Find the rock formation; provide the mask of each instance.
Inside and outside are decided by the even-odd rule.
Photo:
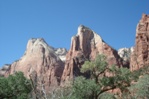
[[[22,71],[26,77],[31,78],[39,83],[44,85],[46,90],[53,90],[51,89],[59,85],[61,76],[64,68],[64,63],[66,51],[65,49],[55,49],[52,47],[48,46],[48,45],[44,40],[39,38],[40,39],[30,39],[28,42],[27,46],[26,51],[22,58],[17,61],[16,61],[10,65],[10,69],[7,71],[6,75],[12,74],[17,71]]]
[[[107,56],[107,60],[109,64],[115,64],[119,66],[121,66],[121,60],[116,50],[115,50],[103,41],[101,37],[93,31],[90,29],[82,25],[81,24],[78,28],[78,32],[77,35],[72,37],[71,42],[71,47],[66,56],[66,59],[65,66],[61,81],[61,85],[68,82],[76,76],[80,75],[81,74],[80,71],[81,66],[84,62],[86,60],[93,60],[96,56],[98,54],[103,54]]]
[[[43,88],[47,91],[53,90],[55,88],[60,85],[62,86],[67,84],[68,83],[77,76],[82,75],[89,76],[86,74],[81,74],[80,69],[83,64],[86,60],[91,60],[95,59],[96,55],[99,54],[103,54],[107,56],[107,62],[111,65],[115,64],[120,67],[122,66],[130,68],[132,72],[133,71],[136,70],[146,65],[149,65],[149,15],[142,14],[142,18],[137,25],[136,34],[136,42],[135,47],[129,48],[123,48],[118,50],[118,52],[106,43],[99,35],[89,28],[82,25],[79,26],[77,35],[73,36],[71,40],[71,46],[69,51],[68,51],[64,48],[58,48],[56,49],[48,45],[42,38],[34,39],[30,39],[28,42],[26,50],[22,58],[12,63],[11,65],[7,64],[3,66],[0,70],[0,76],[7,76],[14,73],[18,71],[22,71],[26,77],[31,78],[35,84],[36,83],[38,84],[37,88],[40,89],[41,85],[45,87]]]
[[[136,70],[144,66],[149,64],[149,15],[143,14],[141,19],[138,24],[136,30],[136,39],[135,44],[136,42],[134,49],[134,50],[131,56],[131,60],[129,61],[131,61],[130,68],[132,71],[135,70]]]
[[[2,67],[0,70],[0,76],[4,76],[7,71],[9,70],[10,66],[10,64],[6,64],[3,66]]]
[[[65,62],[66,58],[67,50],[64,48],[58,48],[54,50],[56,51],[55,52],[60,59],[64,62]]]
[[[118,53],[121,58],[122,58],[122,62],[124,67],[128,67],[129,69],[130,64],[130,60],[131,54],[133,51],[133,47],[129,48],[122,48],[118,50]]]

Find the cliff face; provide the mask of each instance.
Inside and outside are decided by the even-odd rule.
[[[110,65],[115,64],[120,67],[120,66],[124,66],[129,67],[132,71],[140,68],[144,66],[149,64],[149,32],[149,15],[142,14],[142,19],[141,19],[137,26],[136,33],[136,43],[135,47],[129,49],[125,48],[120,49],[118,52],[110,46],[96,33],[92,30],[82,25],[81,24],[78,28],[78,33],[74,36],[72,37],[70,50],[67,53],[67,49],[61,48],[56,49],[52,47],[51,47],[42,39],[30,39],[28,42],[25,54],[22,57],[22,58],[17,61],[16,61],[10,65],[7,65],[0,69],[0,76],[4,76],[3,75],[7,76],[16,72],[16,71],[20,71],[24,72],[25,76],[32,79],[38,83],[40,83],[44,84],[46,90],[51,90],[61,84],[62,86],[67,84],[67,82],[68,82],[77,76],[82,75],[80,72],[80,69],[83,64],[86,60],[91,60],[95,59],[96,55],[99,54],[103,54],[107,56],[107,61]]]
[[[55,49],[52,47],[48,46],[48,44],[42,39],[30,39],[28,42],[27,46],[26,51],[22,58],[15,62],[10,65],[10,68],[8,72],[7,70],[6,76],[10,74],[12,74],[17,71],[22,71],[25,75],[26,77],[31,78],[38,83],[40,83],[44,84],[46,90],[52,90],[49,88],[53,88],[59,85],[61,76],[63,71],[64,66],[64,62],[63,61],[66,59],[61,60],[59,56],[63,56],[59,53],[62,53],[64,58],[64,53],[60,51],[62,49]]]
[[[98,54],[103,54],[107,56],[107,61],[110,65],[115,64],[119,66],[122,66],[122,60],[119,56],[116,50],[115,50],[106,43],[103,40],[100,36],[90,29],[82,25],[78,26],[78,31],[77,35],[72,37],[70,51],[69,49],[68,54],[66,49],[62,48],[54,49],[56,48],[51,47],[42,39],[30,39],[28,42],[27,47],[25,53],[22,57],[22,58],[17,61],[16,61],[10,65],[8,70],[6,70],[5,76],[7,76],[14,73],[18,71],[22,71],[26,77],[33,79],[36,83],[42,83],[45,87],[46,90],[51,90],[56,87],[61,83],[61,85],[67,84],[67,81],[69,81],[75,77],[81,75],[80,70],[81,67],[86,60],[93,60],[96,56]]]
[[[136,70],[148,64],[149,64],[149,15],[147,15],[143,14],[141,19],[138,24],[136,30],[136,42],[135,40],[136,45],[135,45],[133,53],[132,52],[130,63],[131,63],[130,65],[130,69],[133,70],[131,71]]]
[[[90,29],[82,25],[81,24],[78,28],[78,32],[77,35],[72,37],[71,42],[71,47],[66,56],[66,59],[64,71],[62,77],[61,82],[62,86],[64,82],[66,83],[68,81],[81,74],[80,71],[81,66],[84,62],[86,60],[93,60],[96,56],[98,54],[103,54],[107,56],[107,60],[109,64],[115,64],[119,66],[121,66],[122,65],[121,60],[116,50],[115,50],[103,41],[101,37],[93,31]]]

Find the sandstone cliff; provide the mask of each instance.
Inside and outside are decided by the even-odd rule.
[[[131,71],[137,70],[138,69],[146,65],[149,65],[149,15],[142,14],[142,18],[137,25],[136,34],[136,42],[135,47],[129,48],[125,48],[119,49],[119,51],[118,52],[110,46],[96,33],[92,30],[87,27],[80,25],[78,28],[78,33],[74,36],[72,37],[70,50],[67,53],[67,49],[61,48],[56,49],[48,45],[44,40],[40,38],[36,39],[30,39],[28,42],[26,50],[22,58],[17,61],[14,62],[10,65],[7,64],[3,66],[0,70],[0,76],[4,76],[3,75],[7,76],[16,72],[16,71],[20,71],[24,72],[25,76],[32,79],[34,82],[39,84],[39,85],[43,84],[47,92],[48,91],[52,90],[61,84],[62,86],[67,84],[68,81],[68,83],[77,76],[82,75],[80,72],[80,69],[83,64],[86,60],[93,60],[96,56],[98,54],[103,54],[107,56],[107,61],[110,65],[115,64],[120,67],[121,66],[127,67],[131,69]],[[40,85],[36,87],[40,88]],[[87,76],[89,75],[84,75]]]
[[[131,71],[136,70],[144,66],[149,64],[149,15],[147,15],[143,14],[141,19],[138,24],[136,30],[136,39],[135,44],[136,42],[134,49],[133,54],[132,52],[130,63],[131,61],[130,65],[130,69],[133,70]]]
[[[64,49],[54,49],[54,48],[49,46],[44,40],[39,38],[40,39],[30,39],[28,42],[27,46],[26,51],[22,58],[17,61],[16,61],[10,65],[10,69],[7,71],[6,75],[12,74],[17,71],[21,71],[24,72],[25,76],[29,78],[29,76],[37,83],[42,83],[45,87],[46,90],[53,90],[51,89],[59,85],[61,76],[63,71],[65,58],[66,50]],[[62,59],[62,60],[60,59],[61,57]]]
[[[78,32],[77,35],[72,37],[71,42],[71,47],[66,56],[66,59],[65,66],[61,81],[61,85],[62,85],[68,81],[81,74],[80,71],[81,66],[84,62],[86,60],[93,60],[96,56],[98,54],[103,54],[107,56],[107,60],[109,64],[115,64],[119,66],[121,66],[121,60],[116,50],[115,50],[106,43],[103,40],[99,35],[90,29],[82,25],[81,24],[78,28]]]

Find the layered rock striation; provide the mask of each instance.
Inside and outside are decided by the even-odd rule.
[[[14,73],[18,71],[22,71],[26,77],[33,79],[37,83],[43,84],[44,85],[46,90],[51,90],[55,87],[59,85],[62,73],[63,73],[64,65],[66,50],[64,49],[54,49],[54,48],[49,46],[42,38],[37,38],[39,39],[30,39],[28,42],[27,47],[25,53],[22,57],[22,58],[17,61],[16,61],[10,65],[10,68],[5,75],[7,75],[6,76]]]
[[[64,63],[66,59],[67,50],[64,48],[56,48],[58,49],[54,49],[56,54],[57,54],[58,58],[59,57]]]
[[[99,35],[92,30],[87,27],[81,25],[78,27],[78,31],[77,35],[72,37],[71,42],[71,47],[66,56],[65,68],[64,69],[61,81],[61,85],[68,82],[74,78],[75,77],[79,75],[81,75],[80,70],[81,67],[84,62],[84,61],[89,60],[93,60],[96,56],[98,54],[103,54],[107,56],[107,60],[110,65],[113,64],[115,64],[119,66],[122,66],[121,59],[118,54],[116,50],[111,47],[106,43],[103,40]]]
[[[138,24],[136,30],[136,37],[134,50],[131,56],[130,65],[130,69],[133,70],[131,71],[136,70],[144,66],[149,64],[149,15],[143,14],[141,19]]]
[[[129,48],[123,48],[118,50],[118,52],[106,43],[99,35],[89,28],[82,25],[79,26],[77,34],[71,38],[71,46],[69,51],[68,51],[64,48],[57,48],[57,49],[50,46],[43,40],[45,39],[39,38],[35,39],[35,38],[29,40],[27,46],[26,50],[23,56],[18,60],[9,65],[9,64],[4,65],[0,70],[0,76],[7,76],[11,74],[13,74],[18,71],[22,71],[26,77],[32,79],[34,83],[37,83],[37,85],[44,85],[45,90],[48,91],[52,90],[56,88],[60,85],[62,85],[60,86],[66,85],[77,76],[83,75],[88,76],[90,76],[86,74],[82,74],[80,71],[81,66],[83,65],[86,60],[94,60],[97,54],[103,54],[107,56],[107,62],[111,65],[115,64],[120,67],[122,67],[121,66],[130,68],[132,72],[133,71],[139,69],[144,66],[149,65],[149,15],[143,14],[141,19],[138,24],[136,30],[136,36],[135,47]],[[40,86],[36,86],[39,88],[40,90]]]

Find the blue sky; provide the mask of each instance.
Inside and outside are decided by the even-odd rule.
[[[110,45],[114,48],[117,49],[124,47],[130,47],[135,45],[135,40],[136,26],[140,19],[143,13],[149,14],[149,0],[0,0],[0,40],[0,67],[4,64],[11,63],[16,60],[17,60],[23,55],[26,48],[27,41],[31,38],[38,38],[36,37],[44,38],[47,43],[51,46],[56,48],[60,47],[64,47],[68,49],[70,48],[71,37],[77,33],[77,27],[82,24],[90,28],[96,32]]]

